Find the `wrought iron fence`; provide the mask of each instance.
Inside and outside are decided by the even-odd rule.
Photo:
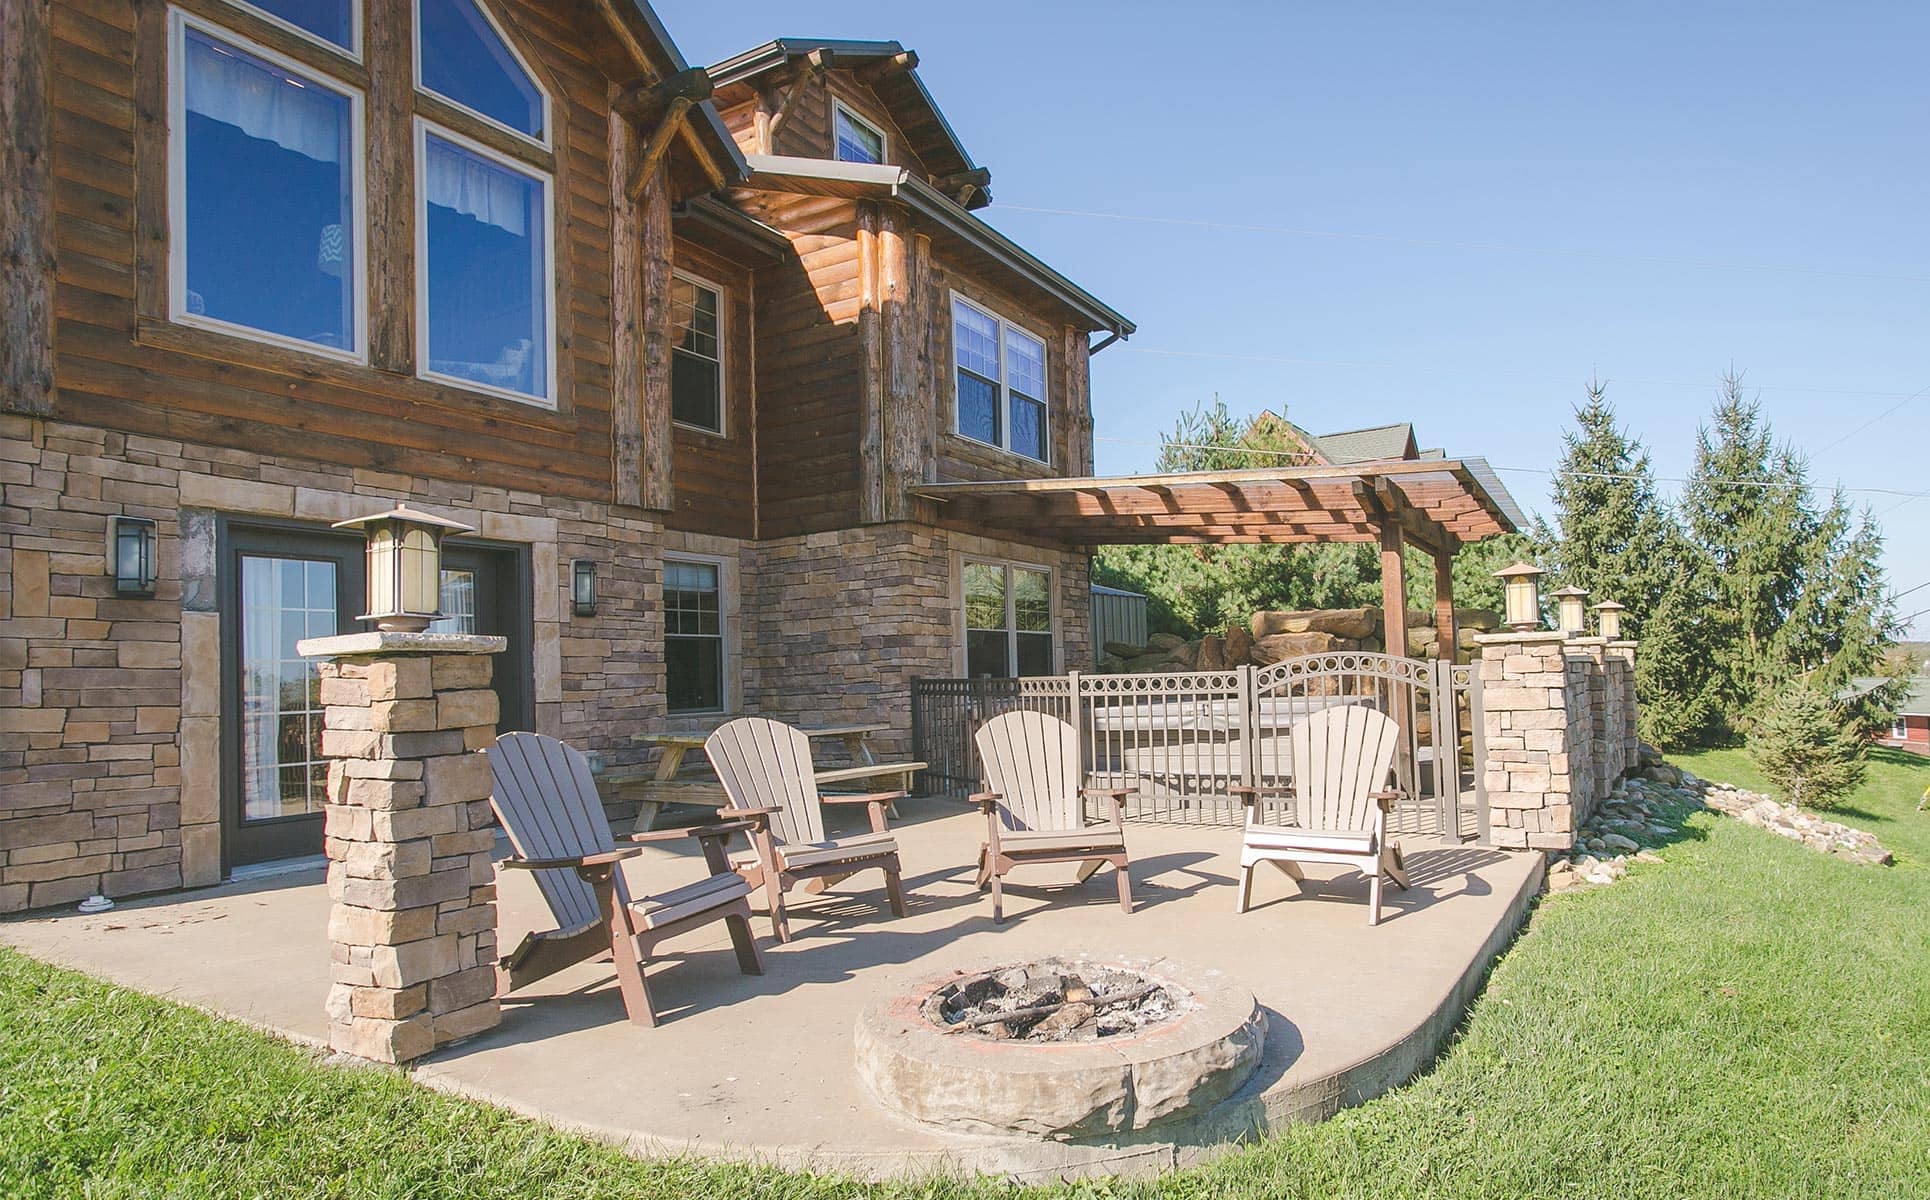
[[[912,683],[913,756],[930,763],[925,790],[962,796],[977,787],[980,775],[971,737],[986,719],[1014,708],[1037,709],[1070,721],[1078,730],[1091,786],[1133,789],[1126,808],[1130,820],[1234,826],[1244,818],[1231,790],[1238,784],[1285,784],[1293,775],[1287,730],[1316,711],[1340,704],[1366,704],[1395,718],[1404,733],[1395,771],[1406,798],[1394,812],[1394,828],[1401,833],[1487,838],[1487,816],[1483,783],[1478,672],[1443,660],[1420,660],[1362,652],[1306,656],[1259,668],[1151,674],[1085,674],[1012,680],[921,679]]]

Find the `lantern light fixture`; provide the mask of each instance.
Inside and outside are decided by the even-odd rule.
[[[157,574],[157,526],[153,519],[118,515],[113,522],[112,538],[113,544],[112,570],[116,594],[122,596],[153,596]]]
[[[1622,636],[1621,621],[1627,606],[1612,600],[1606,600],[1592,607],[1598,615],[1600,636],[1611,641],[1620,640]]]
[[[596,582],[596,563],[589,559],[577,559],[572,561],[571,587],[573,613],[578,616],[595,616],[597,609]]]
[[[1585,634],[1586,624],[1585,600],[1591,594],[1586,590],[1570,584],[1552,593],[1558,604],[1558,627],[1562,632],[1577,636]]]
[[[334,528],[359,528],[365,537],[367,610],[358,620],[374,621],[379,632],[419,633],[443,615],[440,611],[441,556],[443,539],[449,534],[473,532],[472,526],[397,504],[392,510],[335,523]]]
[[[1505,625],[1513,632],[1528,632],[1539,628],[1541,624],[1539,593],[1539,578],[1544,574],[1542,570],[1526,562],[1518,562],[1494,573],[1504,584]]]

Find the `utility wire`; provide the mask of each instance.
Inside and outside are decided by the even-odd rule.
[[[1122,352],[1167,357],[1251,362],[1296,366],[1387,369],[1410,369],[1403,363],[1371,360],[1340,360],[1182,350],[1137,346],[1126,342],[1117,348]],[[1914,392],[1829,388],[1757,384],[1751,381],[1747,386],[1753,390],[1825,395],[1866,396],[1878,398],[1904,397],[1904,404],[1923,395],[1930,388]],[[1533,373],[1502,370],[1458,370],[1430,365],[1423,368],[1430,373],[1486,378],[1503,377],[1572,384],[1574,379]],[[1714,386],[1708,381],[1699,382],[1635,378],[1610,381],[1627,385],[1683,388],[1706,390]]]
[[[1776,488],[1812,488],[1817,486],[1807,481],[1784,482],[1761,480],[1715,479],[1692,480],[1688,478],[1591,471],[1562,471],[1550,468],[1505,466],[1489,462],[1491,469],[1503,472],[1623,481],[1645,480],[1683,485],[1693,482],[1741,487]],[[1095,436],[1096,442],[1146,447],[1225,452],[1305,460],[1306,452],[1187,443],[1153,441]],[[1840,487],[1841,492],[1904,497],[1906,501],[1930,497],[1930,492],[1908,492],[1898,489],[1862,487]],[[1338,471],[1351,464],[1334,464]]]
[[[1878,423],[1930,391],[1930,384],[1906,397],[1895,405],[1849,431],[1810,455],[1812,461],[1860,433]]]
[[[999,210],[1117,221],[1337,240],[1344,240],[1604,261],[1621,261],[1660,265],[1930,284],[1930,276],[1902,275],[1797,266],[1605,252],[1342,231],[1137,214],[1128,214],[1020,205],[1000,201]]]

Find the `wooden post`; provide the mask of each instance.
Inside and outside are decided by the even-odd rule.
[[[0,0],[0,99],[0,127],[7,131],[0,143],[0,407],[41,416],[51,412],[54,395],[52,331],[55,266],[51,140],[49,3],[45,0]]]
[[[669,293],[672,282],[672,237],[668,178],[665,172],[659,170],[646,184],[640,200],[642,319],[641,416],[641,504],[647,509],[666,510],[673,508],[671,385],[671,348],[669,344]]]
[[[1062,408],[1063,418],[1058,424],[1064,429],[1064,455],[1061,464],[1067,476],[1087,476],[1093,472],[1093,419],[1090,390],[1088,333],[1083,329],[1070,325],[1063,327],[1062,354],[1064,359]]]
[[[881,280],[879,238],[880,215],[877,204],[868,202],[859,205],[857,240],[860,286],[860,305],[858,327],[861,362],[861,414],[859,452],[860,464],[860,521],[870,524],[884,519],[884,413],[886,388],[881,305]]]
[[[1384,637],[1386,652],[1404,658],[1408,653],[1406,611],[1406,584],[1403,552],[1404,542],[1400,525],[1393,513],[1386,513],[1379,520],[1382,595],[1384,619]]]
[[[929,239],[909,233],[903,213],[888,207],[880,210],[878,249],[883,356],[881,520],[909,519],[912,505],[908,489],[922,482],[931,451],[928,389],[923,385],[928,373],[922,291]]]
[[[366,190],[368,232],[369,352],[371,366],[399,374],[415,374],[415,205],[413,188],[371,184]],[[367,178],[371,181],[414,179],[412,7],[408,0],[372,0],[368,7],[366,56],[373,82],[368,99]]]
[[[1458,628],[1456,623],[1452,575],[1453,549],[1448,548],[1433,553],[1435,601],[1435,619],[1439,649],[1436,656],[1452,661],[1456,658],[1458,649]]]
[[[613,493],[616,504],[636,507],[642,504],[642,454],[644,442],[642,405],[643,237],[638,204],[624,193],[638,148],[635,130],[627,119],[613,110],[609,117],[610,150],[608,167],[611,200],[612,320],[611,416],[613,447]]]

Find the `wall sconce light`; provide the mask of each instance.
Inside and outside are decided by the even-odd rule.
[[[157,575],[157,548],[156,522],[150,519],[118,515],[113,522],[113,573],[116,594],[123,596],[153,596]]]
[[[434,515],[409,509],[399,502],[393,510],[335,523],[334,528],[361,528],[366,544],[367,611],[358,620],[373,620],[380,632],[423,632],[440,614],[440,570],[442,543],[447,534],[473,532],[473,527]]]
[[[1558,626],[1562,632],[1578,636],[1585,633],[1586,615],[1584,602],[1590,594],[1587,590],[1571,585],[1557,590],[1553,594],[1558,603]]]
[[[1493,574],[1504,581],[1505,625],[1513,632],[1528,632],[1539,628],[1541,624],[1538,580],[1545,572],[1527,562],[1518,562]]]
[[[1607,600],[1593,606],[1598,615],[1600,636],[1611,641],[1620,640],[1622,636],[1621,623],[1623,614],[1626,610],[1626,606],[1612,600]]]
[[[588,559],[572,560],[572,573],[571,580],[573,613],[578,616],[595,616],[597,609],[595,561]]]

